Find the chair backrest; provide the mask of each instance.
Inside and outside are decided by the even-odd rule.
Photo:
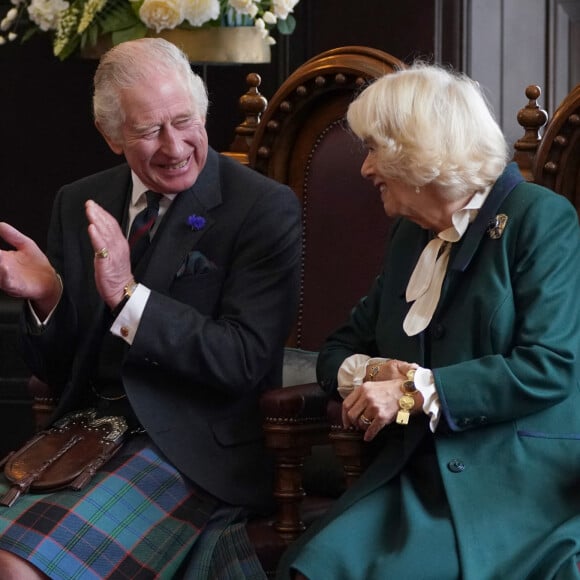
[[[250,126],[249,165],[262,173],[290,186],[301,201],[303,225],[303,256],[300,306],[296,323],[287,345],[307,350],[318,350],[327,335],[345,321],[352,307],[366,292],[379,271],[386,244],[389,225],[377,190],[359,174],[365,153],[359,141],[348,129],[345,122],[345,114],[350,102],[372,80],[404,67],[403,63],[387,53],[366,47],[348,46],[324,52],[303,64],[285,81],[270,100],[258,123],[255,115],[259,113],[260,102],[256,94],[256,78],[250,74],[248,81],[252,86],[245,102],[254,108],[245,125],[239,127],[238,136]]]
[[[541,92],[538,86],[530,85],[525,92],[530,102],[518,113],[518,121],[525,131],[525,135],[514,144],[514,157],[527,179],[550,188],[569,199],[576,208],[580,219],[580,84],[572,89],[560,104],[549,121],[546,112],[539,108],[538,102]]]

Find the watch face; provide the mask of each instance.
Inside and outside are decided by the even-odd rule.
[[[398,400],[398,404],[401,410],[408,411],[412,410],[415,404],[415,401],[413,397],[409,395],[404,395]]]

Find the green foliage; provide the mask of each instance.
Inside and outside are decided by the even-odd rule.
[[[277,20],[277,27],[278,31],[282,34],[289,35],[293,33],[296,27],[296,21],[293,14],[289,14],[285,20]]]
[[[124,0],[109,0],[101,12],[96,17],[96,21],[102,33],[105,34],[134,28],[140,26],[145,27],[139,19],[132,7],[132,2],[127,2]],[[124,39],[129,40],[130,38]]]
[[[115,31],[112,34],[112,44],[116,45],[126,41],[145,37],[148,31],[147,27],[140,22],[137,22],[131,27]]]
[[[16,2],[17,8],[11,8],[9,17],[4,17],[3,26],[0,32],[0,45],[17,39],[22,43],[36,33],[48,34],[52,38],[54,55],[63,61],[75,53],[101,45],[116,44],[130,40],[145,37],[149,28],[156,29],[163,26],[163,4],[160,5],[161,15],[157,21],[157,6],[148,12],[139,9],[150,0],[69,0],[63,1],[47,0],[44,11],[35,10],[32,17],[28,10],[32,0],[0,0],[8,6]],[[183,29],[243,26],[258,26],[267,45],[276,43],[271,36],[273,29],[284,35],[291,35],[297,26],[294,15],[283,10],[287,17],[283,20],[276,16],[277,11],[272,0],[255,0],[255,5],[242,5],[239,12],[236,3],[230,5],[231,0],[219,0],[220,10],[219,17],[209,20],[215,13],[208,11],[204,22],[203,10],[208,10],[202,5],[191,4],[187,7],[193,11],[194,16],[187,16],[174,26]],[[179,11],[169,3],[165,8],[179,17]],[[197,26],[192,26],[190,22],[204,23]],[[299,0],[294,0],[291,5],[297,4]],[[203,12],[195,14],[196,9]]]

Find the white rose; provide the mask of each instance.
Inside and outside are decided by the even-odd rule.
[[[246,14],[252,17],[255,17],[258,11],[258,8],[254,0],[229,0],[228,5],[239,13],[242,14]]]
[[[255,20],[254,26],[255,28],[260,31],[260,36],[264,39],[269,35],[269,31],[267,30],[263,19],[259,18]]]
[[[62,12],[69,8],[69,3],[64,0],[32,0],[27,10],[31,20],[43,31],[56,30]]]
[[[270,11],[266,11],[263,15],[263,19],[267,24],[272,25],[276,24],[277,20],[276,16]]]
[[[209,21],[217,19],[220,14],[220,7],[219,0],[184,0],[183,9],[184,18],[190,22],[192,26],[200,26]]]
[[[159,32],[164,29],[172,29],[179,25],[183,20],[182,6],[180,0],[145,0],[139,10],[139,18],[148,28]]]
[[[293,8],[295,7],[299,0],[272,0],[271,10],[278,19],[285,20],[289,13],[293,12]]]

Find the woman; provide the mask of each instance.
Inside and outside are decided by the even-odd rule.
[[[408,578],[427,580],[580,578],[577,562],[580,551],[580,397],[579,385],[580,333],[580,236],[576,211],[566,199],[542,187],[525,182],[515,164],[508,164],[508,147],[476,82],[436,67],[419,64],[379,79],[361,93],[348,109],[348,124],[369,150],[361,171],[379,190],[386,214],[395,218],[382,272],[345,324],[329,337],[318,358],[318,381],[330,394],[338,390],[343,396],[343,423],[364,430],[364,437],[380,449],[371,466],[319,524],[310,529],[284,557],[279,576],[318,580]]]

